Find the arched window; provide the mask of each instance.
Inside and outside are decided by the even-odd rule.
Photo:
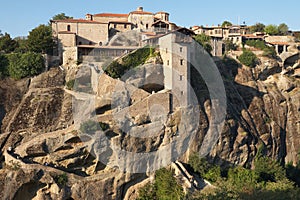
[[[71,31],[71,26],[69,25],[67,25],[67,31]]]
[[[146,29],[148,29],[148,24],[146,24]]]
[[[102,42],[99,42],[99,46],[102,46]]]

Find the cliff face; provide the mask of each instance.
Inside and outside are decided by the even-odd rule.
[[[283,163],[291,162],[295,164],[298,159],[297,155],[300,149],[300,109],[300,96],[299,65],[293,68],[286,65],[283,69],[275,59],[260,57],[260,64],[254,68],[250,68],[242,65],[232,59],[218,60],[216,63],[222,75],[226,90],[227,100],[227,115],[224,127],[220,138],[216,146],[209,156],[215,162],[226,165],[229,164],[237,164],[247,166],[251,166],[252,161],[258,150],[262,150],[263,154],[267,155]],[[193,145],[196,151],[199,146],[199,142],[205,133],[210,116],[206,114],[210,107],[207,95],[203,90],[205,91],[205,87],[199,87],[197,93],[201,95],[200,100],[205,117],[201,117],[203,128],[199,131],[197,144]]]
[[[0,190],[0,196],[8,199],[121,199],[127,196],[134,196],[125,192],[137,190],[133,187],[147,178],[146,174],[134,174],[124,173],[115,168],[111,168],[104,165],[86,149],[86,144],[81,140],[90,141],[89,135],[85,139],[76,131],[72,111],[72,96],[74,92],[65,89],[65,74],[56,68],[37,77],[19,81],[5,80],[0,83],[0,118],[2,122],[0,138],[1,149]],[[282,68],[276,60],[272,59],[261,58],[261,64],[254,68],[243,66],[230,59],[215,61],[222,75],[226,90],[227,100],[227,112],[225,124],[220,139],[209,155],[210,160],[223,165],[236,164],[250,166],[254,157],[259,149],[265,154],[282,162],[296,162],[300,144],[300,82],[299,78],[300,70],[298,66]],[[161,149],[170,142],[180,128],[180,121],[183,112],[177,109],[170,115],[161,115],[161,110],[168,106],[168,93],[164,92],[153,94],[148,93],[154,86],[148,85],[149,88],[138,89],[139,84],[145,82],[147,71],[142,71],[141,75],[126,82],[102,75],[99,80],[97,93],[96,112],[98,120],[110,126],[105,134],[113,143],[131,152],[151,152]],[[192,82],[200,104],[199,130],[188,152],[199,150],[204,136],[208,128],[210,103],[205,85],[196,72],[192,72]],[[129,101],[130,116],[124,108],[111,108],[112,100],[116,83],[124,89],[121,101]],[[136,135],[146,133],[148,129],[156,131],[156,135],[148,138],[134,138],[131,134]],[[125,112],[126,123],[114,121],[113,114],[119,109],[117,115]],[[163,102],[164,107],[159,110],[149,110],[149,105],[157,102]],[[127,134],[117,128],[120,124],[125,127],[129,124],[131,128]],[[116,162],[115,155],[110,155],[109,164]],[[162,119],[165,123],[162,127],[156,126]],[[187,161],[188,154],[180,159]],[[162,81],[157,75],[154,79]],[[7,151],[11,147],[14,151]]]

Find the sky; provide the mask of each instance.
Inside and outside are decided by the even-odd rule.
[[[275,24],[286,23],[291,30],[300,30],[300,15],[299,17],[300,4],[300,0],[287,0],[283,1],[271,0],[253,0],[249,1],[233,0],[204,0],[147,0],[80,0],[53,0],[49,1],[41,0],[2,0],[0,10],[0,29],[2,33],[8,32],[12,37],[23,36],[27,36],[29,31],[41,24],[47,24],[49,20],[55,15],[60,13],[64,13],[75,18],[84,18],[87,13],[95,14],[104,12],[115,13],[128,13],[140,6],[144,7],[144,10],[151,12],[165,11],[170,13],[170,20],[180,26],[189,27],[196,25],[216,25],[220,24],[225,20],[230,21],[234,24],[243,23],[250,25],[260,22],[266,24]]]

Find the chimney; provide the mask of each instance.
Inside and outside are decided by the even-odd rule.
[[[137,11],[143,11],[143,7],[139,7],[138,6]]]
[[[88,20],[92,21],[93,19],[93,15],[89,14],[86,14],[85,18],[86,16],[86,20]]]

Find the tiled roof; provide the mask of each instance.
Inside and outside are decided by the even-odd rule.
[[[64,20],[51,20],[54,22],[59,22],[74,23],[90,23],[101,24],[105,24],[100,22],[88,20],[82,19],[66,19]]]
[[[92,16],[101,17],[121,17],[119,18],[124,17],[124,18],[129,16],[127,15],[129,14],[122,14],[108,13],[101,13],[99,14],[95,14]]]
[[[269,44],[276,45],[289,45],[289,43],[287,42],[268,42]]]

